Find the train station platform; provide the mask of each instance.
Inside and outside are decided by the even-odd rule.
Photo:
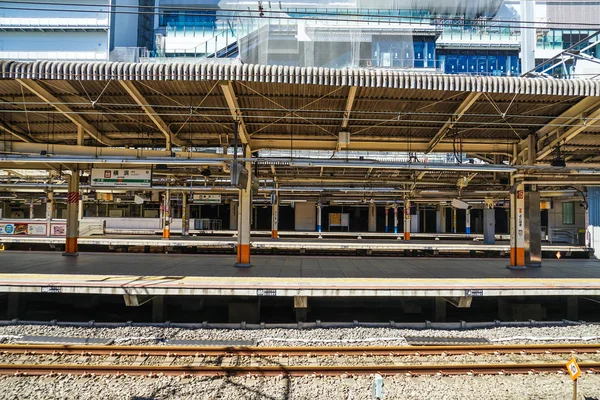
[[[328,236],[323,238],[308,237],[271,239],[265,238],[252,238],[249,244],[255,252],[278,252],[317,253],[322,252],[347,253],[386,254],[401,253],[405,251],[434,255],[441,254],[468,254],[501,255],[510,252],[510,245],[506,240],[493,244],[485,244],[481,241],[452,239],[434,240],[418,239],[407,241],[390,238],[354,239]],[[128,250],[132,248],[146,248],[147,253],[151,247],[160,248],[164,251],[186,248],[202,251],[213,250],[220,250],[221,252],[234,251],[237,246],[237,239],[229,237],[176,237],[166,240],[159,237],[132,235],[109,235],[107,236],[78,238],[80,251],[93,251],[102,248]],[[66,239],[59,237],[0,236],[0,244],[7,246],[13,245],[23,247],[29,245],[43,245],[51,247],[63,246]],[[543,243],[542,252],[554,254],[560,252],[562,256],[575,254],[580,257],[587,257],[592,254],[592,250],[584,246]]]
[[[0,253],[0,293],[49,293],[139,296],[216,296],[347,297],[442,297],[461,299],[485,296],[600,296],[600,260],[544,260],[542,267],[519,271],[507,270],[507,259],[356,257],[310,257],[252,256],[253,267],[244,269],[234,268],[235,257],[225,255],[141,254],[84,253],[77,257],[64,257],[55,252],[29,252],[13,251]]]

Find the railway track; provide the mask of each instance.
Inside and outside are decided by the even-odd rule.
[[[85,375],[141,375],[148,376],[171,375],[250,376],[361,375],[378,373],[382,375],[455,375],[565,373],[565,363],[572,356],[578,357],[580,367],[584,373],[600,373],[600,344],[561,344],[557,345],[526,345],[428,346],[380,347],[215,347],[125,346],[0,345],[0,375],[51,375],[62,374]]]

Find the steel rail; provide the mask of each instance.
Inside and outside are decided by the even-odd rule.
[[[600,353],[600,343],[586,344],[573,343],[569,344],[489,345],[447,345],[425,346],[360,346],[296,347],[290,346],[268,347],[250,346],[246,347],[230,346],[125,346],[113,345],[76,345],[34,344],[0,344],[0,354],[72,354],[95,355],[136,355],[159,356],[298,356],[304,357],[325,355],[330,356],[414,356],[478,354],[569,354]]]
[[[566,373],[564,363],[539,363],[466,364],[406,365],[347,365],[325,366],[316,365],[310,366],[199,366],[124,365],[30,364],[0,364],[0,375],[26,376],[35,375],[49,375],[66,374],[92,376],[97,375],[142,375],[146,376],[177,375],[189,376],[194,375],[225,376],[310,376],[366,375],[377,373],[383,375],[490,375],[527,374],[547,372],[556,373]],[[600,362],[583,362],[578,364],[584,373],[600,373]]]

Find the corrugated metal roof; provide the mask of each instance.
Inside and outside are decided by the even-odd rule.
[[[100,81],[116,80],[157,81],[214,81],[223,80],[289,84],[305,84],[307,90],[313,85],[336,86],[350,86],[397,89],[422,89],[430,91],[460,91],[536,95],[600,96],[600,80],[564,80],[548,78],[502,77],[485,77],[404,72],[395,70],[363,69],[338,69],[303,67],[273,66],[247,64],[237,65],[172,63],[168,64],[100,62],[54,62],[50,61],[26,62],[0,61],[1,79],[81,80]],[[180,84],[180,93],[185,93],[185,85]]]

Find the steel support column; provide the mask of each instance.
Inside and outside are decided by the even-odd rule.
[[[397,204],[394,204],[393,211],[394,209],[394,234],[397,234],[398,232],[398,208]]]
[[[405,198],[404,205],[404,232],[403,236],[404,240],[410,240],[411,224],[411,215],[410,211],[411,205],[410,200],[406,199]]]
[[[485,205],[483,212],[484,237],[484,244],[495,244],[495,212],[493,200],[486,200]]]
[[[452,210],[453,216],[453,222],[452,233],[457,233],[457,211],[454,207]]]
[[[181,233],[182,237],[184,236],[188,236],[189,232],[189,214],[190,216],[188,201],[188,194],[183,192],[182,193],[182,210],[181,214],[182,224],[182,229]]]
[[[385,232],[388,233],[389,231],[389,220],[388,222],[389,216],[389,210],[386,206],[385,211]]]
[[[30,219],[34,219],[34,201],[33,198],[30,202],[29,209],[29,217]]]
[[[537,190],[537,185],[525,185],[525,262],[528,267],[540,267],[542,262],[541,258],[541,223],[540,200],[540,194]]]
[[[472,233],[471,232],[471,214],[470,209],[466,209],[465,217],[466,229],[465,233],[468,234]]]
[[[278,232],[279,210],[279,196],[277,192],[274,192],[272,196],[272,227],[271,238],[276,239],[278,238]]]
[[[170,234],[171,234],[170,230],[171,214],[170,210],[171,206],[170,195],[170,190],[166,190],[163,197],[163,239],[170,239]]]
[[[54,194],[51,190],[47,193],[46,208],[46,236],[50,237],[51,235],[51,225],[53,217],[54,212]]]
[[[252,164],[249,162],[245,162],[245,167],[249,172],[247,184],[245,189],[239,189],[239,196],[238,219],[238,236],[237,257],[235,267],[247,268],[252,266],[250,259],[250,234],[251,228],[252,198]],[[250,159],[251,155],[250,148],[246,145],[245,152],[245,157]]]
[[[67,210],[66,241],[64,256],[78,256],[78,247],[79,223],[79,212],[78,212],[80,196],[79,189],[79,171],[76,169],[72,169],[72,173],[68,179]]]
[[[320,201],[317,205],[317,232],[320,233],[322,232],[322,205]]]

